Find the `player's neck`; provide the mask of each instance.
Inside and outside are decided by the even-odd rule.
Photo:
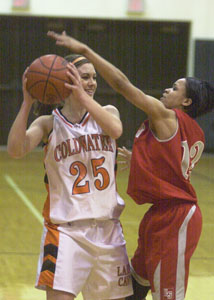
[[[85,108],[81,107],[83,106],[73,104],[71,103],[65,103],[61,111],[62,113],[67,119],[68,120],[73,123],[79,123],[82,119],[84,115],[86,112]]]

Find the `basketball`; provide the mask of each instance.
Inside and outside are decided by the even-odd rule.
[[[32,97],[38,100],[42,103],[52,105],[50,104],[55,104],[59,103],[69,96],[69,94],[72,92],[64,86],[65,82],[69,83],[69,79],[66,73],[67,71],[66,66],[68,62],[63,58],[59,56],[50,54],[49,55],[45,55],[38,58],[32,62],[26,74],[27,80],[27,84],[26,88]]]

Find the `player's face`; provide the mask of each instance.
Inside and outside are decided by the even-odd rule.
[[[169,88],[165,89],[163,95],[160,99],[160,100],[164,105],[165,107],[170,108],[182,108],[186,100],[186,80],[183,78],[176,81],[171,88]]]
[[[97,87],[97,83],[96,78],[97,77],[96,72],[93,65],[91,63],[87,63],[78,67],[78,71],[80,75],[81,79],[81,82],[84,89],[89,96],[93,97],[95,93]]]

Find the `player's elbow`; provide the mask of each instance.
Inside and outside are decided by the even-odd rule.
[[[25,155],[18,154],[20,153],[15,153],[12,151],[8,151],[9,156],[14,159],[20,159]]]
[[[115,139],[119,139],[121,136],[123,132],[123,130],[122,126],[117,126],[113,129],[112,130],[110,134],[111,138],[117,140]]]
[[[7,146],[7,152],[10,157],[14,159],[19,159],[23,157],[24,157],[24,155],[23,151],[15,149],[15,147],[8,145]]]

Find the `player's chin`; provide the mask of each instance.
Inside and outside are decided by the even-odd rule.
[[[159,100],[164,104],[166,101],[166,99],[163,95]]]
[[[161,96],[160,101],[167,109],[168,107],[167,106],[167,102],[163,96],[162,98]]]

